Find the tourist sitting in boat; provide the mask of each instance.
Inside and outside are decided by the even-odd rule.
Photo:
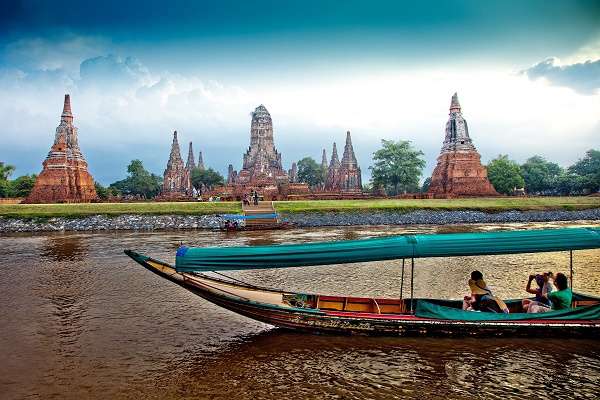
[[[526,288],[526,292],[535,295],[535,301],[528,298],[522,300],[522,304],[523,312],[528,312],[528,309],[532,304],[537,303],[543,304],[549,307],[551,306],[551,301],[547,299],[542,298],[541,294],[543,290],[544,282],[543,274],[539,274],[535,275],[531,274],[533,275],[529,275],[529,279]],[[531,285],[535,281],[538,288],[532,288]],[[552,292],[552,285],[549,285],[548,292]],[[552,272],[547,272],[546,275],[552,276]]]
[[[571,307],[572,297],[572,292],[568,285],[568,281],[566,275],[559,273],[554,277],[554,284],[558,290],[551,292],[549,290],[550,285],[549,280],[553,277],[548,274],[543,274],[544,286],[541,295],[542,298],[551,301],[552,305],[548,306],[540,303],[530,305],[528,309],[528,313],[547,312],[557,310],[569,309]]]
[[[483,279],[483,274],[479,271],[473,271],[471,274],[471,278],[468,282],[471,292],[471,296],[465,296],[463,303],[463,310],[489,312],[502,313],[503,311],[498,304],[491,290]]]

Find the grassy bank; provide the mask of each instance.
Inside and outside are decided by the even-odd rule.
[[[282,214],[288,214],[308,212],[394,211],[407,212],[418,210],[472,210],[497,213],[512,210],[526,211],[531,210],[580,210],[600,207],[600,197],[542,197],[540,198],[488,198],[433,200],[399,200],[395,199],[351,200],[295,201],[275,202],[275,209]],[[142,203],[108,203],[86,204],[38,204],[30,205],[12,204],[0,205],[0,216],[9,218],[30,219],[46,219],[58,217],[71,218],[80,218],[97,215],[116,216],[126,214],[161,215],[189,215],[241,213],[241,203],[237,202],[187,202],[169,203],[146,202]]]

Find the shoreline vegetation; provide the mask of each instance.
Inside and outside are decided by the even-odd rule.
[[[281,215],[289,215],[305,213],[372,212],[386,211],[404,213],[420,210],[425,211],[478,211],[488,213],[498,213],[510,211],[579,211],[600,208],[600,196],[587,196],[583,197],[518,197],[451,199],[385,199],[339,200],[291,201],[273,201],[276,211]],[[0,205],[0,217],[11,219],[42,220],[53,218],[63,218],[76,219],[99,215],[110,217],[125,215],[191,215],[242,214],[241,202],[149,202],[115,203],[81,203],[59,204],[10,204]]]

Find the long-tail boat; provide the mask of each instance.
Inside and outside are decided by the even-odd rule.
[[[566,228],[558,229],[401,236],[391,237],[315,243],[215,248],[181,248],[177,251],[175,266],[125,249],[125,253],[147,269],[222,307],[253,319],[283,328],[322,333],[343,333],[373,335],[483,336],[568,337],[600,338],[600,297],[574,293],[571,308],[543,313],[522,313],[521,299],[505,300],[510,313],[475,312],[462,310],[462,300],[414,298],[412,277],[410,298],[369,298],[301,293],[259,287],[230,279],[208,275],[210,270],[221,275],[223,271],[234,270],[326,265],[398,259],[409,260],[414,272],[415,260],[426,257],[443,257],[569,251],[600,248],[600,228]]]
[[[279,214],[275,213],[270,214],[242,215],[225,215],[221,216],[225,221],[219,229],[223,231],[245,231],[270,230],[285,229],[295,227],[296,223],[283,223],[278,221]],[[249,224],[245,221],[256,219],[269,219],[272,218],[277,222],[262,223],[256,224],[257,223]]]

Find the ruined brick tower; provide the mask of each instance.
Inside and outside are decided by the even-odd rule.
[[[437,164],[433,172],[428,192],[436,197],[484,196],[495,196],[499,195],[489,181],[487,171],[480,161],[481,156],[477,152],[469,135],[467,124],[461,113],[461,109],[456,92],[452,97],[449,118],[446,124],[445,137],[440,155],[437,159]]]
[[[199,152],[198,164],[197,167],[201,169],[205,169],[204,165],[202,152]]]
[[[339,159],[337,151],[336,143],[334,141],[333,146],[332,154],[328,169],[328,173],[325,184],[325,190],[335,190],[335,183],[337,175],[340,165]]]
[[[164,177],[163,190],[169,192],[177,192],[181,193],[190,187],[190,180],[188,171],[186,169],[182,158],[177,136],[177,132],[175,130],[172,147],[166,170],[164,172]]]
[[[60,125],[56,129],[54,143],[46,159],[43,163],[43,170],[37,178],[34,186],[30,194],[22,203],[60,203],[83,202],[98,202],[99,198],[95,190],[94,181],[91,175],[87,170],[88,165],[85,161],[78,145],[78,130],[73,124],[73,117],[70,102],[70,95],[66,93]]]
[[[185,168],[188,172],[189,173],[192,169],[196,168],[196,164],[194,158],[192,142],[189,143],[189,147],[188,158],[185,167]]]
[[[341,162],[339,162],[335,142],[334,144],[332,157],[328,172],[328,176],[326,181],[325,190],[338,190],[342,193],[362,193],[362,186],[361,171],[357,163],[349,130],[346,136],[346,141]]]
[[[259,105],[252,113],[250,146],[243,158],[243,168],[237,175],[235,182],[237,184],[274,184],[280,182],[290,182],[289,174],[282,167],[281,154],[278,153],[274,145],[273,129],[273,125],[271,117],[264,105]]]

